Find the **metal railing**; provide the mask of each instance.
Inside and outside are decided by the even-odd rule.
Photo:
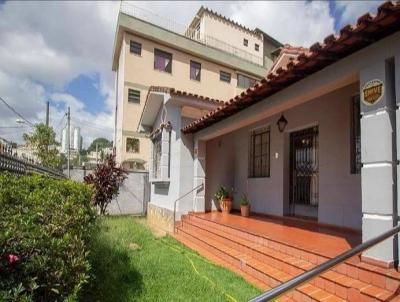
[[[201,184],[195,187],[188,192],[181,196],[179,198],[174,201],[174,216],[173,214],[174,222],[174,234],[175,232],[176,215],[176,207],[178,202],[183,198],[187,196],[191,193],[195,191],[196,190],[205,188],[204,187],[204,183],[201,183]],[[192,207],[193,209],[193,205],[192,203]]]
[[[357,255],[366,250],[391,237],[395,235],[400,232],[400,225],[399,225],[373,238],[345,252],[326,262],[321,264],[309,271],[305,272],[298,276],[256,297],[248,301],[253,302],[270,301],[279,297],[291,290],[296,288],[301,285],[307,282],[325,272],[342,263],[352,257]]]
[[[60,171],[54,170],[26,160],[18,158],[10,154],[0,152],[0,172],[5,171],[15,174],[20,175],[27,175],[35,173],[46,175],[56,178],[65,178],[65,175]]]
[[[156,14],[151,11],[141,8],[126,2],[121,1],[120,12],[135,18],[139,19],[157,26],[203,44],[207,46],[215,48],[254,64],[261,66],[263,65],[263,55],[257,56],[244,50],[238,48],[230,44],[220,40],[212,36],[197,32],[196,29],[190,28],[173,20]]]

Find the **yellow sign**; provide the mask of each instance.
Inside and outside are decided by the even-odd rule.
[[[369,81],[363,86],[362,91],[362,100],[366,105],[370,106],[374,105],[380,101],[384,93],[384,82],[378,79],[374,79],[374,80]]]

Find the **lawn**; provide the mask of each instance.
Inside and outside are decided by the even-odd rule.
[[[223,268],[213,264],[181,244],[171,237],[156,238],[140,218],[125,217],[105,218],[101,224],[101,230],[94,241],[91,255],[93,278],[90,283],[84,289],[81,301],[116,301],[120,302],[128,301],[245,301],[261,292],[242,278]]]

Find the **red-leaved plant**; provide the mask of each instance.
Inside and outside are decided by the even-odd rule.
[[[98,164],[94,171],[86,176],[84,179],[85,183],[92,185],[94,189],[94,194],[92,200],[93,204],[99,207],[101,215],[106,213],[107,206],[111,203],[112,199],[118,195],[119,189],[126,177],[126,171],[122,168],[116,164],[115,155],[109,154],[101,164]]]

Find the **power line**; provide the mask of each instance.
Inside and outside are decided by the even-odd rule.
[[[0,96],[0,100],[14,113],[22,119],[27,123],[32,126],[34,126],[33,123],[32,123],[29,121],[23,116],[18,112],[10,105]]]

